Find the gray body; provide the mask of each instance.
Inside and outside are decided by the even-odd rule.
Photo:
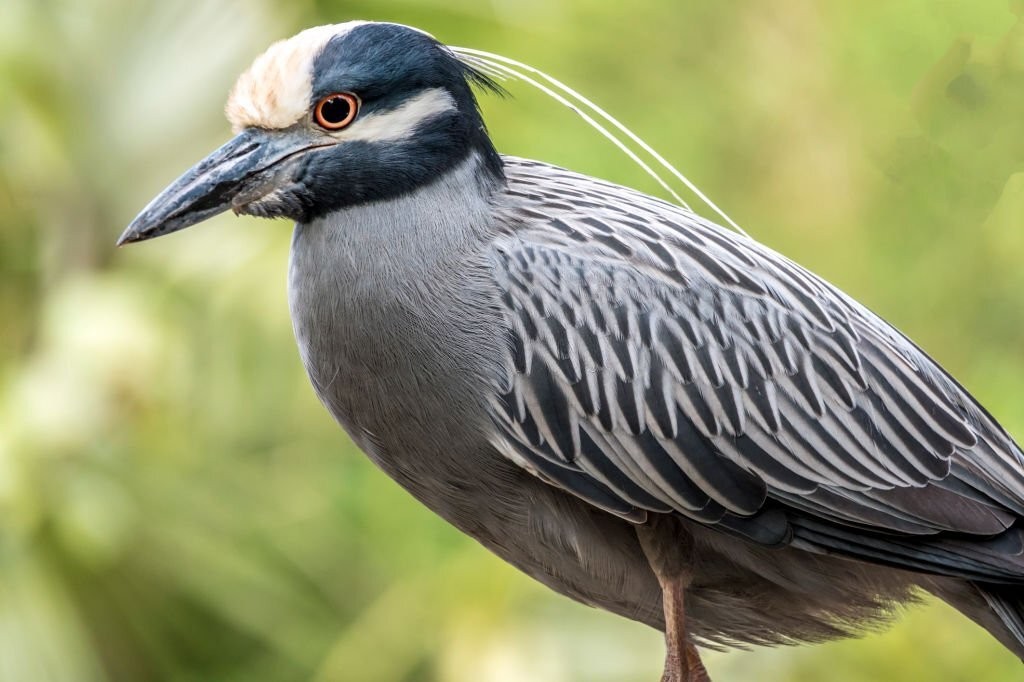
[[[529,216],[552,213],[546,197],[534,193],[539,171],[585,186],[594,181],[535,163],[506,158],[507,187],[480,181],[474,158],[433,184],[393,201],[353,207],[296,227],[289,280],[291,312],[301,356],[320,400],[370,458],[421,502],[505,560],[564,595],[663,629],[660,588],[640,548],[633,521],[603,510],[533,474],[495,447],[494,397],[509,390],[509,314],[502,302],[500,246],[543,237],[549,226]],[[894,604],[910,599],[912,587],[921,586],[946,598],[1020,651],[968,581],[919,574],[785,546],[771,548],[685,520],[696,542],[694,578],[687,596],[689,629],[698,640],[711,644],[758,644],[820,640],[851,633],[885,619]],[[610,199],[631,200],[628,189]],[[695,219],[678,210],[676,219]],[[625,261],[613,266],[629,270]]]
[[[477,185],[473,161],[438,183],[386,204],[354,207],[295,229],[289,280],[289,301],[301,356],[318,396],[361,449],[381,468],[429,508],[532,577],[573,598],[659,626],[662,620],[660,589],[644,558],[631,525],[539,480],[499,453],[488,441],[494,429],[487,402],[501,384],[507,348],[505,323],[500,311],[492,261],[493,240],[511,228],[494,220],[489,194],[496,188]]]

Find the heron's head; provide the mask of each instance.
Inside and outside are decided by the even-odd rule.
[[[225,109],[236,136],[170,185],[137,216],[119,240],[121,244],[148,239],[188,227],[224,211],[268,217],[284,217],[303,222],[344,207],[396,197],[431,182],[473,154],[480,155],[482,173],[501,179],[501,162],[486,133],[471,86],[497,87],[428,34],[397,24],[354,22],[313,28],[273,45],[237,80]]]

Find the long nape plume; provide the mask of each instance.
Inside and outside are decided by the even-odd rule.
[[[504,80],[511,78],[525,82],[572,110],[603,136],[609,140],[650,176],[683,207],[692,212],[691,208],[669,184],[624,141],[590,114],[597,115],[653,159],[693,193],[736,231],[748,237],[747,233],[692,182],[642,139],[590,100],[560,81],[533,67],[503,56],[471,48],[451,47],[452,51],[473,68],[493,78]]]

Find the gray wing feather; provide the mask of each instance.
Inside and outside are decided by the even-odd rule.
[[[957,547],[921,550],[901,563],[892,559],[910,551],[873,536],[879,532],[908,538],[958,534],[995,535],[1007,530],[1024,510],[1024,480],[1021,451],[987,413],[928,357],[892,327],[820,279],[767,248],[642,194],[544,165],[510,160],[506,234],[494,244],[493,261],[509,331],[507,389],[493,397],[498,447],[538,475],[614,513],[639,521],[649,512],[675,512],[768,542],[793,541],[918,568],[924,563],[950,561]],[[985,561],[954,560],[966,573],[987,571]]]

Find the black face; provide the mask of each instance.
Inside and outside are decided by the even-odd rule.
[[[471,88],[473,84],[501,92],[496,84],[460,61],[453,53],[429,36],[401,25],[368,23],[330,39],[313,63],[310,101],[306,115],[286,129],[249,127],[179,178],[137,216],[118,243],[138,241],[177,231],[226,210],[266,217],[287,217],[303,223],[347,206],[390,199],[429,184],[475,153],[482,163],[481,179],[497,183],[503,179],[501,160],[488,137]],[[434,105],[412,106],[419,98],[433,98]]]
[[[453,98],[456,109],[438,114],[420,123],[408,136],[397,139],[351,141],[307,155],[300,179],[310,200],[308,218],[354,204],[389,199],[431,182],[458,164],[474,151],[480,154],[488,173],[501,177],[501,162],[488,136],[470,85],[475,84],[498,90],[493,82],[466,66],[433,38],[404,26],[388,24],[365,24],[331,40],[314,63],[311,105],[332,93],[347,92],[357,95],[362,102],[353,129],[358,125],[358,119],[393,111],[425,91],[443,87]]]

